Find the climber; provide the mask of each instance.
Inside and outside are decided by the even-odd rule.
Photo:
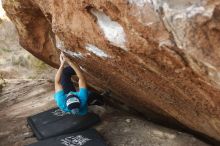
[[[87,113],[88,109],[88,105],[103,105],[103,96],[98,94],[94,92],[90,92],[87,87],[86,82],[86,80],[81,71],[81,70],[77,64],[64,55],[64,53],[60,53],[60,66],[55,76],[55,91],[54,98],[58,106],[62,111],[78,115],[84,115]],[[76,75],[79,79],[78,83],[79,85],[79,90],[77,93],[71,78],[72,75]],[[65,63],[65,62],[70,66],[64,67]]]

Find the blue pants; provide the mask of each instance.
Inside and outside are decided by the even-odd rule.
[[[65,94],[67,94],[71,91],[76,92],[76,90],[72,81],[71,78],[72,75],[76,75],[75,71],[69,66],[64,68],[62,73],[61,76],[61,84],[63,88]]]
[[[76,92],[76,90],[72,81],[71,78],[72,75],[76,75],[75,71],[69,66],[64,68],[62,73],[61,76],[61,84],[63,88],[65,94],[67,94],[71,91]],[[102,95],[99,94],[95,92],[90,92],[89,94],[88,101],[88,105],[103,105],[104,103]]]

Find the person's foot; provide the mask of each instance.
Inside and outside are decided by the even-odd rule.
[[[99,100],[96,99],[94,100],[89,104],[92,105],[96,105],[100,106],[104,105],[104,101],[99,99]]]
[[[110,90],[106,90],[104,91],[100,94],[96,93],[97,92],[92,92],[90,96],[92,98],[90,99],[94,99],[88,103],[90,104],[88,105],[94,105],[103,106],[105,104],[104,99],[106,97],[110,95],[111,91]]]
[[[111,92],[108,88],[107,90],[103,91],[100,95],[104,97],[106,96],[110,96]]]

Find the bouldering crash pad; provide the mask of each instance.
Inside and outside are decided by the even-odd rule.
[[[29,125],[33,131],[38,140],[40,140],[55,136],[59,136],[59,135],[71,133],[86,129],[100,122],[100,120],[99,116],[93,113],[88,113],[87,115],[83,116],[76,116],[62,112],[60,109],[56,108],[55,109],[51,109],[47,111],[43,112],[33,116],[28,117],[27,120]]]
[[[87,130],[75,133],[63,135],[56,137],[51,138],[46,140],[40,141],[33,144],[27,145],[30,146],[106,146],[105,142],[101,136],[96,130],[92,129],[89,129]]]

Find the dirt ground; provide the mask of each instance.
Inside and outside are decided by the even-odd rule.
[[[56,106],[53,100],[53,89],[54,87],[52,82],[48,80],[18,80],[15,79],[11,80],[7,80],[7,84],[3,89],[0,95],[0,146],[20,146],[29,144],[37,141],[30,129],[27,125],[26,117],[46,110]],[[90,107],[90,110],[100,115],[102,119],[101,123],[95,127],[101,134],[109,146],[187,146],[207,146],[209,145],[197,139],[191,135],[166,128],[149,122],[142,118],[113,108],[107,105],[102,107],[96,106]]]

